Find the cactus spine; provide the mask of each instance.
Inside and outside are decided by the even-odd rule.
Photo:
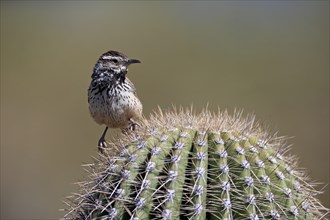
[[[307,179],[302,172],[296,168],[295,158],[286,155],[285,138],[272,136],[262,130],[259,125],[254,122],[254,116],[243,118],[240,112],[231,116],[226,112],[219,112],[215,114],[205,111],[199,114],[194,114],[190,111],[181,110],[164,113],[160,111],[152,115],[139,130],[130,135],[123,135],[120,139],[110,144],[108,156],[101,155],[89,169],[92,180],[81,183],[81,193],[72,197],[69,204],[70,208],[65,218],[72,219],[130,219],[134,220],[155,219],[249,219],[253,220],[262,219],[320,219],[328,213],[328,209],[324,208],[315,197],[318,193],[313,186],[307,183]]]

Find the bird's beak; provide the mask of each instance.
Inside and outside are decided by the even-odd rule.
[[[141,61],[136,59],[129,59],[126,63],[127,66],[131,64],[137,63],[141,63]]]

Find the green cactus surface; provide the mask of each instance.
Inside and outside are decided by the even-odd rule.
[[[90,178],[86,181],[79,183],[82,190],[68,199],[69,207],[64,219],[116,219],[124,220],[129,219],[136,220],[159,219],[207,219],[211,220],[228,219],[319,219],[326,218],[328,210],[320,204],[316,197],[319,193],[310,182],[301,169],[297,169],[296,158],[287,154],[286,138],[278,136],[262,129],[255,121],[253,116],[242,117],[240,111],[230,115],[226,112],[220,112],[213,114],[206,110],[196,115],[190,110],[172,110],[164,113],[160,110],[150,116],[150,120],[145,120],[137,130],[128,134],[120,135],[117,140],[109,143],[105,154],[98,156],[93,165],[89,165]]]

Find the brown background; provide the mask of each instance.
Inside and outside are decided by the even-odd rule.
[[[144,114],[148,115],[158,105],[165,108],[175,105],[189,106],[193,103],[198,110],[208,104],[213,112],[218,107],[232,111],[236,108],[244,108],[246,113],[254,112],[259,119],[282,135],[294,136],[290,141],[293,145],[291,153],[298,155],[300,166],[305,167],[310,177],[318,182],[329,183],[329,1],[277,1],[161,2],[22,2],[1,2],[1,218],[6,219],[55,219],[63,215],[58,209],[65,207],[60,200],[78,189],[72,183],[83,178],[82,163],[89,163],[96,154],[96,142],[103,129],[92,121],[87,110],[87,90],[93,65],[100,54],[110,49],[120,50],[132,58],[142,59],[143,63],[130,68],[130,77],[138,89],[138,93],[144,104]],[[321,199],[329,208],[329,185]]]

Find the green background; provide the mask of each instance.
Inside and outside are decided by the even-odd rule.
[[[235,108],[244,109],[244,113],[255,113],[258,120],[283,135],[290,136],[289,144],[293,144],[291,153],[299,156],[299,163],[313,180],[323,183],[318,189],[329,183],[329,1],[221,1],[199,2],[195,1],[175,2],[142,2],[1,2],[1,219],[55,219],[64,215],[59,209],[66,207],[61,201],[77,189],[72,183],[82,179],[84,174],[81,163],[92,163],[92,156],[96,156],[96,143],[104,128],[96,124],[89,116],[87,101],[87,91],[93,66],[101,53],[111,49],[119,50],[130,57],[142,60],[142,64],[131,66],[129,76],[137,88],[139,96],[144,104],[144,113],[147,117],[158,105],[169,109],[173,104],[188,107],[193,103],[198,111],[208,103],[210,111],[216,111],[218,106],[233,112]],[[329,208],[329,186],[325,186],[325,194],[320,197],[324,204]],[[118,132],[110,129],[110,134]]]

